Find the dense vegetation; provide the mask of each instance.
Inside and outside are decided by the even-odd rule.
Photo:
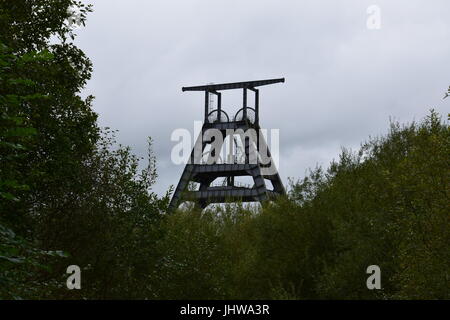
[[[317,168],[301,181],[291,181],[288,196],[258,208],[233,205],[210,208],[203,212],[190,208],[166,214],[168,196],[160,198],[150,190],[157,177],[150,139],[147,169],[138,172],[138,159],[125,147],[115,145],[113,133],[97,127],[97,116],[91,109],[93,98],[82,99],[79,94],[92,72],[91,61],[73,44],[74,34],[68,19],[68,7],[79,7],[82,24],[91,8],[72,0],[0,0],[0,298],[55,299],[104,299],[109,298],[146,299],[220,299],[224,298],[313,299],[333,298],[392,299],[450,298],[450,285],[449,142],[449,125],[433,112],[421,122],[403,126],[393,123],[388,134],[365,142],[358,152],[344,151],[328,170]],[[65,285],[67,265],[78,264],[82,269],[82,290],[68,290]],[[382,269],[382,290],[368,290],[366,268],[374,263]]]

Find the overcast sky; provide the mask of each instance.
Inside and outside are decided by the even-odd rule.
[[[260,88],[260,121],[262,128],[280,128],[280,174],[285,185],[288,177],[303,178],[307,169],[318,164],[326,167],[332,159],[338,157],[341,147],[357,149],[364,140],[387,132],[390,117],[403,123],[422,119],[432,107],[445,116],[449,110],[450,100],[441,100],[450,83],[450,0],[417,1],[411,0],[367,1],[363,0],[331,1],[199,0],[97,0],[85,2],[94,4],[94,12],[89,15],[86,28],[78,30],[77,43],[93,61],[94,72],[85,92],[95,96],[94,109],[98,112],[100,125],[119,130],[118,139],[120,143],[131,146],[136,155],[146,156],[146,136],[153,136],[158,163],[159,178],[154,190],[161,194],[171,185],[176,185],[183,169],[171,163],[171,149],[176,144],[169,139],[175,128],[193,129],[193,122],[203,118],[203,97],[201,93],[180,91],[182,86],[285,77],[287,82]],[[367,29],[367,8],[374,4],[381,8],[381,29]],[[226,110],[235,111],[241,98],[229,91],[224,91],[222,107]]]

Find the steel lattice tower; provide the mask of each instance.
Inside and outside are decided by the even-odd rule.
[[[286,192],[273,161],[267,143],[262,135],[240,135],[245,150],[244,157],[244,163],[236,163],[236,157],[225,163],[219,163],[217,155],[217,149],[207,149],[215,142],[209,133],[213,131],[219,132],[223,142],[227,136],[236,144],[235,136],[230,136],[230,132],[260,132],[259,119],[259,91],[256,87],[283,82],[284,78],[219,84],[210,84],[202,86],[183,87],[181,91],[205,91],[205,112],[204,121],[200,135],[191,153],[190,160],[185,167],[169,206],[170,210],[177,208],[183,201],[193,201],[203,208],[212,203],[221,203],[231,201],[242,201],[247,202],[271,200],[278,195],[282,195]],[[221,101],[221,90],[242,89],[243,95],[243,104],[233,119],[229,118],[228,114],[222,110]],[[252,187],[237,186],[233,178],[241,176],[252,177],[254,183]],[[217,109],[210,111],[210,94],[217,95]],[[254,93],[254,108],[247,106],[247,95],[249,90]],[[200,185],[198,190],[190,190],[189,185],[194,182]],[[222,185],[211,184],[218,178],[224,178]],[[269,189],[264,179],[270,180],[274,189]],[[206,163],[203,161],[205,154],[208,154]]]

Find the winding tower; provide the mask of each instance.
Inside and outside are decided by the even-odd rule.
[[[262,202],[286,193],[266,141],[260,130],[259,119],[259,87],[272,84],[285,82],[284,78],[217,84],[210,84],[201,86],[183,87],[181,91],[203,91],[205,95],[204,102],[204,122],[199,136],[191,153],[189,161],[185,167],[170,203],[169,209],[174,211],[183,201],[193,201],[202,208],[212,203],[219,203],[239,201],[250,202]],[[222,108],[222,90],[242,90],[243,98],[243,104],[232,119]],[[246,186],[235,183],[235,177],[252,177],[253,186]],[[220,151],[228,136],[229,153],[223,161],[220,157]],[[248,91],[254,92],[254,107],[248,106]],[[211,95],[215,95],[217,99],[217,107],[211,111]],[[240,149],[236,136],[241,139]],[[216,181],[223,179],[218,185]],[[191,188],[195,184],[199,188]],[[272,188],[266,182],[270,181]]]

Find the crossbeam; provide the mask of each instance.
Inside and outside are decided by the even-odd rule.
[[[182,87],[182,91],[203,91],[212,92],[222,90],[226,90],[244,88],[253,89],[260,86],[268,85],[278,83],[284,83],[286,79],[282,78],[276,78],[278,79],[257,80],[253,81],[239,82],[232,83],[214,84],[200,86]]]

